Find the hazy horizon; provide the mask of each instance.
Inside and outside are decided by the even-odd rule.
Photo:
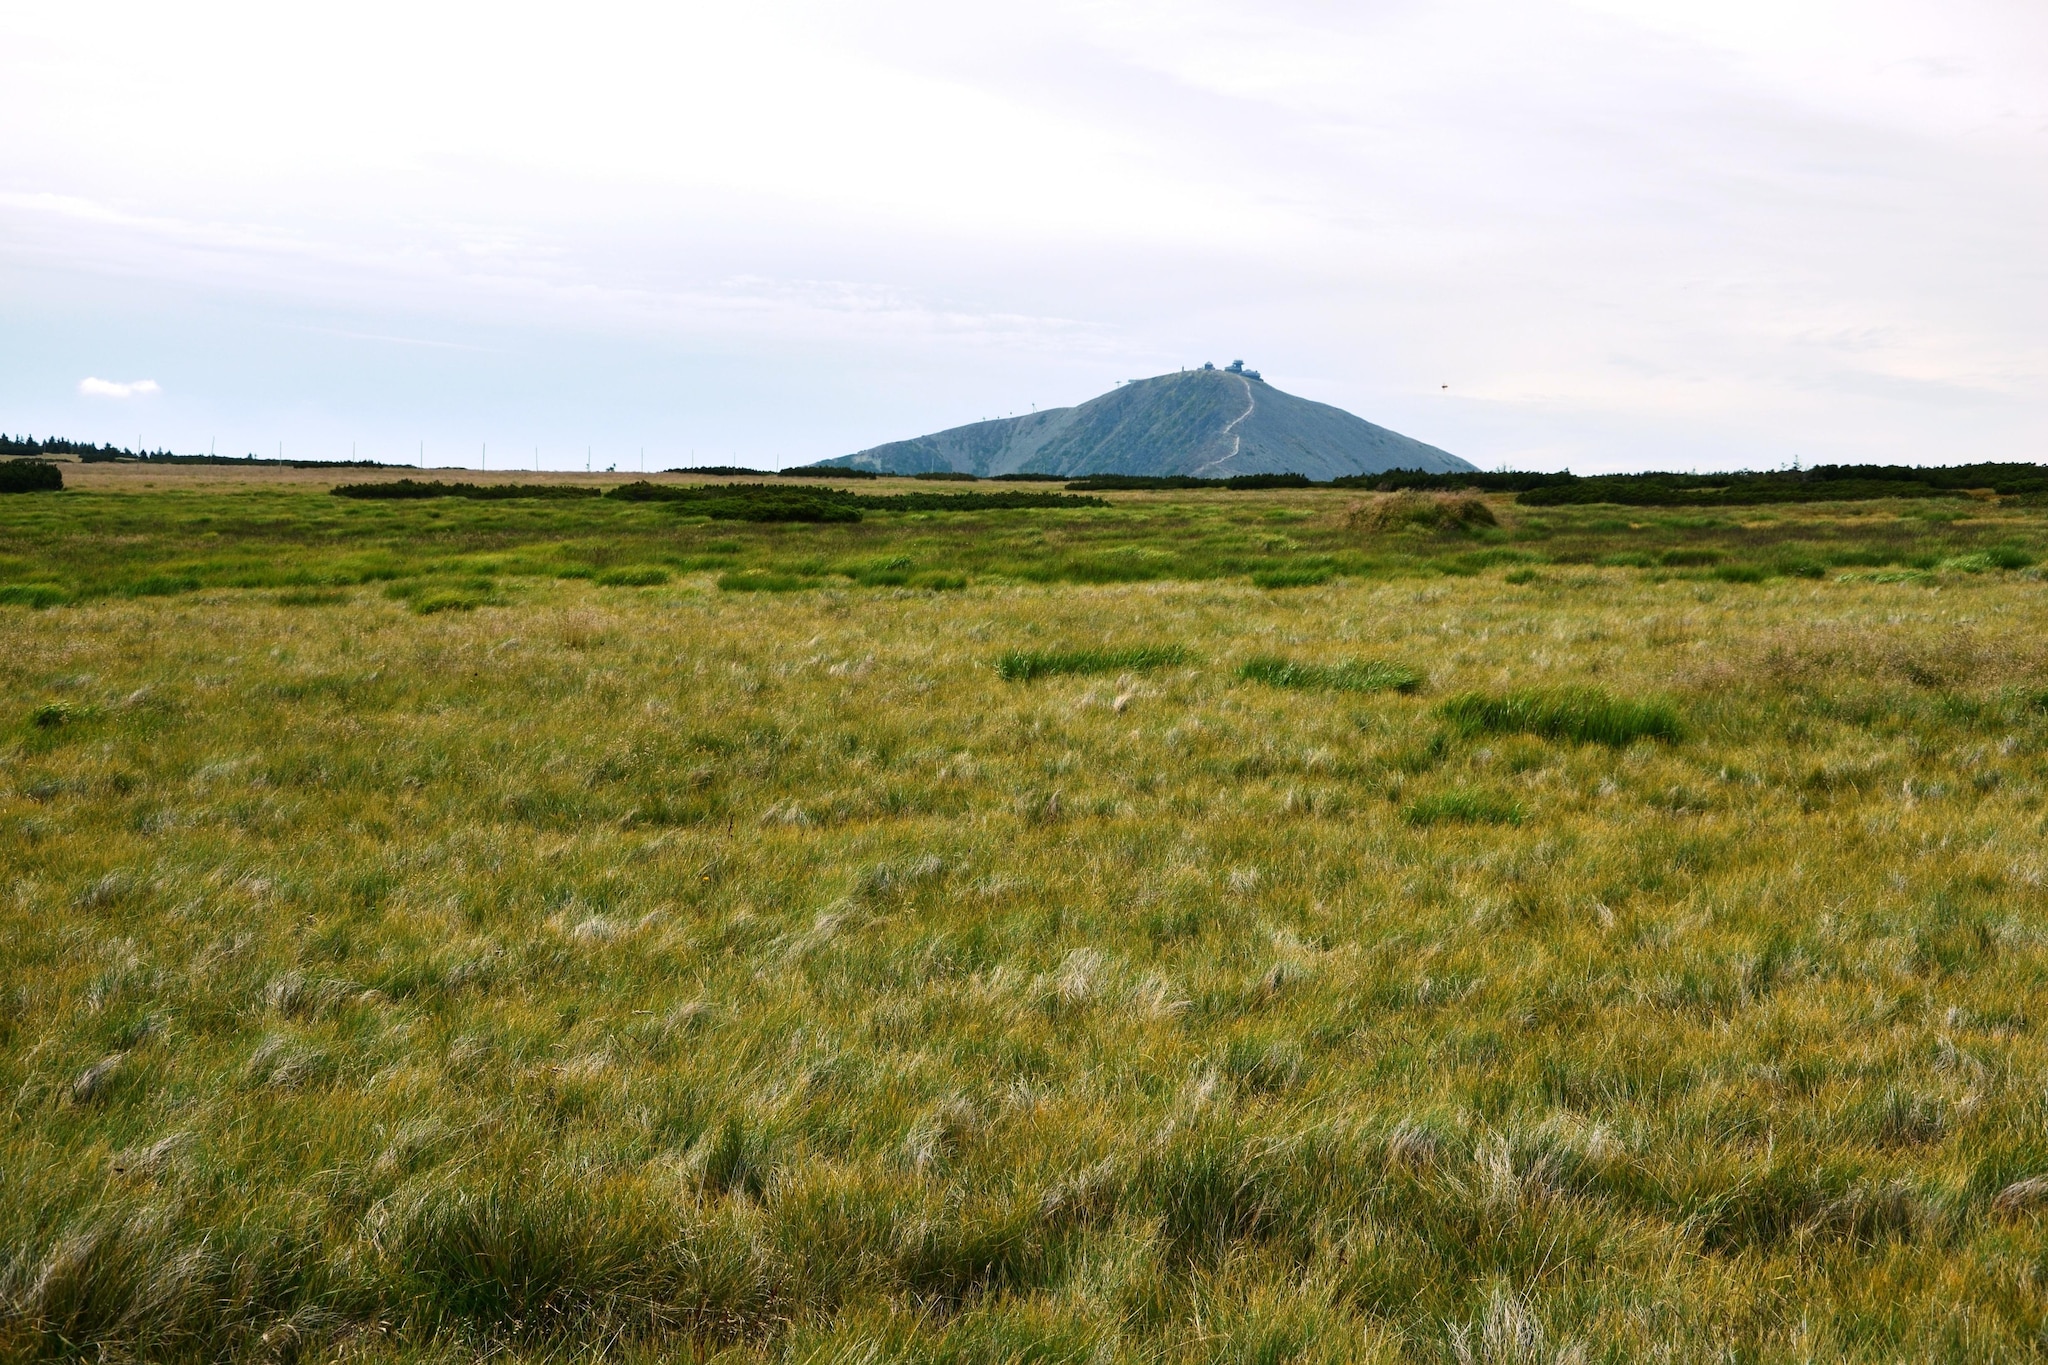
[[[2021,3],[1676,5],[1634,0],[1266,5],[1062,0],[1019,14],[868,1],[731,7],[366,5],[327,15],[240,4],[20,6],[0,17],[0,278],[0,431],[202,452],[426,463],[564,468],[723,464],[787,467],[988,418],[1081,402],[1126,379],[1243,358],[1274,384],[1493,468],[1603,470],[2048,459],[2048,14]]]

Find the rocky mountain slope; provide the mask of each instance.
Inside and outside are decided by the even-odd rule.
[[[1338,408],[1287,394],[1236,365],[1226,369],[1203,368],[1134,381],[1080,405],[969,425],[867,449],[823,464],[899,473],[958,471],[986,477],[1010,473],[1230,476],[1257,473],[1300,473],[1317,480],[1397,469],[1460,473],[1475,467],[1455,455],[1371,423]]]

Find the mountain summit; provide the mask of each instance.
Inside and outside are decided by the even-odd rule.
[[[976,423],[860,451],[821,464],[904,474],[952,471],[987,476],[1016,473],[1223,477],[1262,473],[1299,473],[1315,480],[1398,469],[1444,472],[1468,472],[1476,467],[1455,455],[1373,424],[1340,409],[1281,392],[1238,362],[1220,371],[1211,366],[1133,381],[1077,406]]]

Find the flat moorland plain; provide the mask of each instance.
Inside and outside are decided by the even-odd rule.
[[[189,482],[152,478],[0,501],[0,1352],[13,1359],[1236,1361],[2037,1360],[2048,1336],[2048,590],[2043,509],[1960,500],[1678,515],[1490,503],[1498,524],[1438,530],[1328,491],[1112,497],[1110,508],[892,515],[821,527],[707,523],[649,503],[346,503],[311,480]]]
[[[1304,587],[1341,577],[1456,576],[1566,566],[1628,568],[1653,576],[1748,582],[1772,578],[2024,570],[2043,554],[2044,509],[1955,499],[1698,510],[1596,506],[1517,508],[1495,501],[1502,524],[1452,525],[1441,533],[1400,513],[1434,505],[1330,489],[1109,494],[1110,506],[978,513],[874,512],[851,524],[765,524],[709,519],[688,504],[591,499],[363,501],[321,496],[343,478],[311,470],[69,465],[70,492],[12,497],[0,528],[0,601],[48,605],[219,588],[316,590],[367,585],[433,609],[516,602],[520,589],[579,578],[620,585],[705,574],[729,591],[1245,579],[1272,588]],[[945,492],[954,486],[894,478],[852,485],[863,495]],[[546,483],[618,487],[626,478],[549,475]],[[480,479],[457,471],[433,471],[431,480]]]

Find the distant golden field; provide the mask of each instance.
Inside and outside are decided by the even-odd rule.
[[[2044,509],[1964,504],[1672,517],[1595,507],[1534,518],[1498,502],[1499,529],[1378,528],[1336,493],[1129,498],[1108,509],[868,519],[853,527],[719,526],[641,507],[337,507],[316,485],[191,483],[158,480],[0,500],[0,741],[0,1347],[6,1359],[1455,1362],[2036,1360],[2048,1351],[2048,633]],[[1157,570],[1110,582],[1013,566],[1114,563],[1121,543]]]

